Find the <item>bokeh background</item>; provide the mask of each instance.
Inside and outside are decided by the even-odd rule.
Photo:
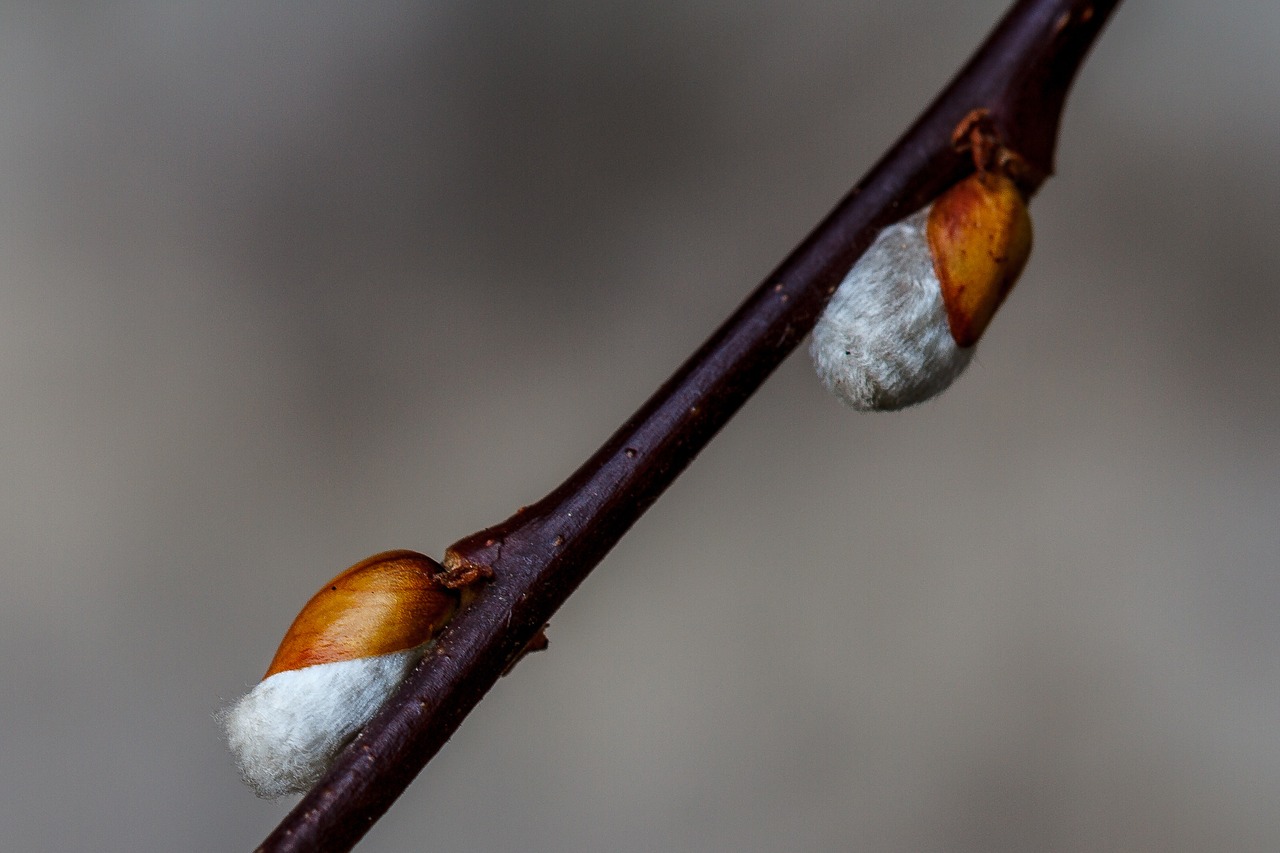
[[[216,852],[252,848],[292,804],[259,802],[239,782],[210,715],[256,681],[297,608],[330,575],[376,550],[407,546],[432,553],[545,493],[607,437],[871,165],[958,67],[1006,6],[1002,0],[776,3],[3,3],[0,29],[0,849]],[[1130,0],[1111,22],[1067,105],[1057,174],[1034,203],[1038,241],[1029,269],[960,384],[934,403],[894,416],[856,416],[823,392],[801,352],[786,363],[552,621],[552,647],[505,677],[364,843],[364,851],[1280,850],[1280,206],[1280,3]]]

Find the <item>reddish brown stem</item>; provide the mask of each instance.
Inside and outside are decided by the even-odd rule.
[[[1031,192],[1051,173],[1061,111],[1067,89],[1087,51],[1119,0],[1020,0],[966,66],[902,138],[724,324],[596,454],[550,495],[500,524],[463,539],[449,549],[444,561],[453,571],[492,570],[493,579],[443,631],[433,649],[394,697],[262,845],[261,850],[349,850],[397,797],[580,582],[811,329],[831,293],[880,228],[918,208],[973,169],[973,156],[956,150],[951,138],[970,111],[984,108],[1001,143],[1028,164],[1023,181]]]

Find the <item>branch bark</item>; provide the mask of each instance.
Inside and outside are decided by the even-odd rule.
[[[460,540],[447,550],[444,563],[452,571],[492,571],[493,581],[478,590],[473,603],[455,617],[399,691],[258,849],[264,851],[349,850],[394,801],[575,588],[811,329],[837,284],[881,228],[916,210],[973,169],[972,158],[952,147],[952,132],[973,109],[986,109],[1003,143],[1029,163],[1028,190],[1034,190],[1051,172],[1064,96],[1086,53],[1119,0],[1019,0],[959,74],[885,156],[712,336],[580,469],[544,499],[497,525]]]

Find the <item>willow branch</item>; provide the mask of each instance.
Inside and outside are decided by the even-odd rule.
[[[952,147],[952,132],[975,108],[987,110],[1003,143],[1031,166],[1025,182],[1032,192],[1051,173],[1060,117],[1067,90],[1087,51],[1120,0],[1022,0],[1016,3],[965,67],[897,143],[692,357],[576,472],[548,496],[497,525],[460,540],[447,551],[444,564],[451,570],[492,572],[493,578],[449,625],[401,689],[260,847],[264,851],[349,850],[398,796],[585,577],[810,330],[840,280],[882,227],[917,209],[972,170],[972,159]]]

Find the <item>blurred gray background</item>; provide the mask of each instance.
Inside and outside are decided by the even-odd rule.
[[[407,546],[432,553],[545,493],[607,437],[849,188],[945,82],[1005,8],[1005,2],[594,3],[4,4],[0,9],[0,673],[0,849],[217,852],[252,848],[292,804],[259,802],[239,782],[210,715],[258,679],[297,608],[331,575],[375,550]],[[1036,200],[1036,252],[968,374],[937,402],[894,416],[856,416],[823,392],[801,352],[788,361],[555,617],[551,647],[503,680],[364,843],[364,851],[1183,851],[1280,849],[1280,238],[1280,3],[1130,0],[1110,24],[1067,105],[1057,175]]]

